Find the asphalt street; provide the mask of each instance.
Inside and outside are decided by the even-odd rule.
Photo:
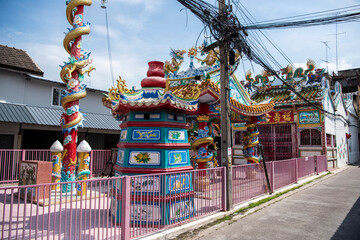
[[[196,237],[193,236],[192,239],[216,240],[229,239],[282,239],[300,240],[309,239],[345,239],[360,240],[360,166],[349,166],[346,170],[330,175],[323,179],[317,181],[317,183],[307,187],[305,186],[299,191],[284,198],[273,200],[273,203],[251,214],[241,217],[240,216],[220,226],[215,226],[202,232]]]

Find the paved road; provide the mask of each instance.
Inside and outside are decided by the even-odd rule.
[[[236,219],[233,223],[224,225],[215,231],[216,226],[201,233],[202,237],[192,239],[219,239],[282,239],[300,240],[309,239],[353,239],[360,240],[360,166],[350,166],[349,168],[335,175],[331,175],[317,183],[313,185],[264,208],[245,217]]]

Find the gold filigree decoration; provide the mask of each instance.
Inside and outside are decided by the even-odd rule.
[[[195,56],[197,56],[197,50],[194,46],[188,50],[188,57]]]
[[[134,91],[128,89],[126,85],[126,81],[119,76],[119,79],[117,79],[117,85],[115,89],[115,87],[111,87],[109,90],[109,94],[108,94],[110,99],[113,100],[119,100],[120,98],[120,94],[127,93],[134,93]]]
[[[188,87],[178,94],[177,94],[180,98],[187,99],[198,99],[198,98],[200,95],[201,91],[199,87],[199,85],[195,84],[189,84]]]
[[[201,64],[205,64],[209,66],[210,66],[214,65],[218,60],[219,62],[219,58],[217,57],[219,53],[219,49],[217,48],[213,49],[215,50],[211,50],[207,52],[207,57],[206,55],[205,59],[202,59],[195,57],[198,61],[199,62],[201,62]],[[203,52],[204,46],[200,46],[199,49],[203,54]]]

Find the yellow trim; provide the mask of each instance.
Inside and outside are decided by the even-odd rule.
[[[83,5],[90,6],[92,4],[92,0],[73,0],[69,2],[66,9],[66,14],[68,22],[72,25],[73,23],[73,16],[72,11],[76,6]]]
[[[193,149],[197,146],[204,143],[212,144],[214,140],[212,137],[208,137],[204,138],[201,138],[194,141],[191,145]]]
[[[61,103],[63,108],[66,109],[65,105],[70,102],[78,100],[83,98],[86,97],[86,91],[83,92],[74,94],[73,94],[62,98]]]
[[[212,156],[208,158],[202,158],[196,159],[196,162],[199,163],[207,162],[213,160],[214,156]]]
[[[71,50],[70,41],[74,39],[83,35],[89,34],[90,32],[90,27],[88,26],[84,27],[79,27],[69,32],[65,37],[63,41],[63,45],[66,51],[71,55]]]

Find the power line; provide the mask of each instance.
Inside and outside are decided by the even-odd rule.
[[[224,10],[227,14],[218,14],[214,6],[201,0],[196,1],[188,0],[177,0],[192,12],[206,25],[213,36],[219,43],[226,42],[230,44],[241,53],[245,54],[248,58],[261,66],[269,73],[278,79],[290,90],[301,99],[305,101],[308,104],[325,113],[341,117],[349,124],[349,122],[342,116],[325,110],[320,108],[315,104],[303,96],[298,92],[289,84],[280,77],[277,72],[269,63],[261,51],[261,43],[260,46],[248,41],[251,36],[245,27],[241,25],[237,17],[229,11],[228,5]],[[344,15],[340,15],[320,19],[317,19],[278,24],[278,26],[305,26],[327,24],[336,21],[346,21],[350,19],[350,15],[360,17],[360,12]],[[273,62],[278,63],[265,48],[265,53]],[[259,28],[259,25],[253,25],[253,30],[265,29],[264,25]],[[253,40],[258,41],[254,37]]]

